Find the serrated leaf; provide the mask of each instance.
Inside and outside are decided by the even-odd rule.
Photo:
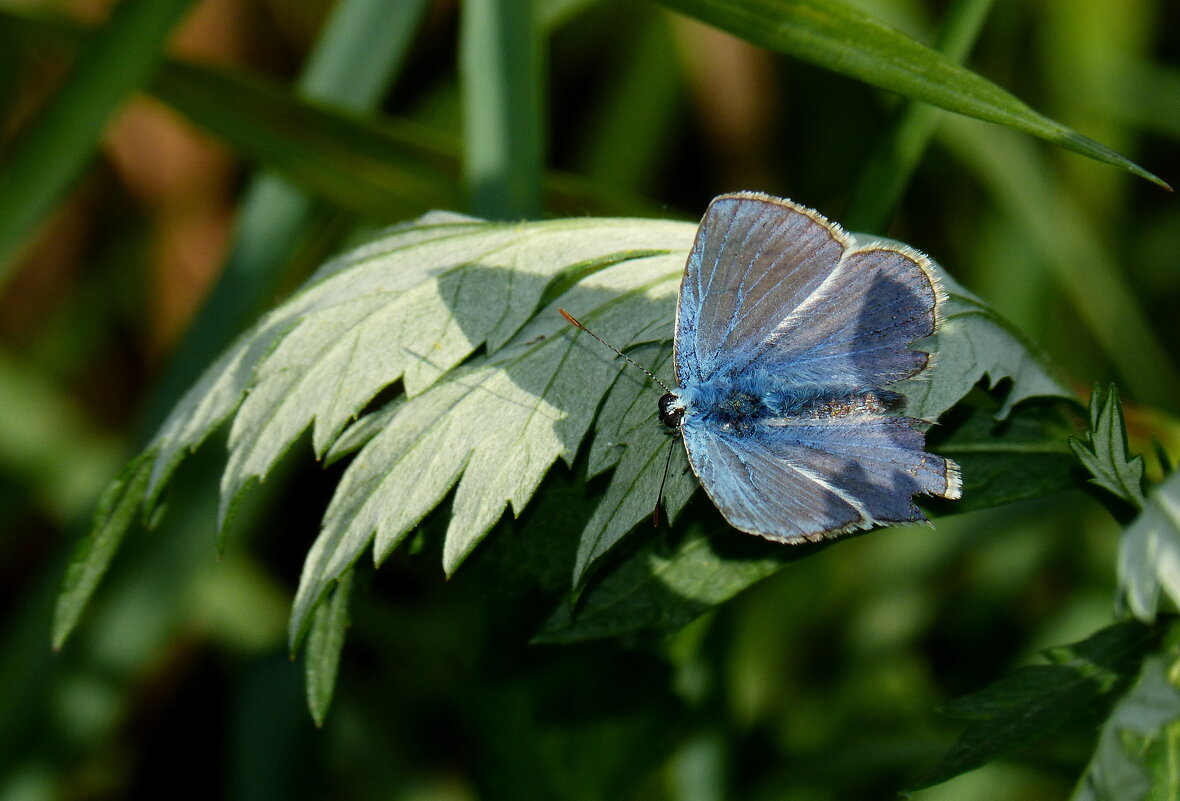
[[[1112,383],[1104,393],[1097,385],[1092,394],[1089,408],[1090,416],[1090,429],[1081,437],[1071,437],[1069,441],[1073,451],[1092,476],[1091,482],[1142,511],[1147,500],[1143,491],[1144,461],[1141,455],[1131,456],[1128,449],[1125,423],[1116,386]]]
[[[322,726],[333,696],[348,620],[348,608],[353,582],[353,571],[349,570],[344,573],[333,588],[327,601],[317,608],[309,632],[305,657],[305,681],[308,707],[317,726]]]
[[[444,547],[444,568],[451,573],[497,521],[509,503],[518,515],[556,458],[571,461],[600,401],[623,365],[595,343],[591,349],[556,313],[556,302],[542,311],[503,348],[454,370],[424,392],[405,401],[384,430],[368,441],[345,473],[325,517],[324,528],[308,556],[293,612],[292,637],[297,637],[305,616],[330,581],[357,558],[373,539],[376,561],[382,561],[416,523],[457,485]],[[692,227],[670,226],[669,234],[682,237],[680,249],[668,255],[623,260],[584,279],[556,301],[575,309],[602,334],[622,344],[668,336],[669,318],[658,311],[671,307]],[[598,230],[592,240],[602,247],[618,243],[618,231]],[[532,257],[553,259],[553,242],[540,242]]]
[[[944,309],[944,324],[938,332],[916,346],[936,354],[934,367],[926,378],[904,382],[897,388],[907,396],[907,413],[918,418],[935,420],[985,378],[993,389],[1002,379],[1011,378],[1012,385],[996,415],[997,419],[1004,419],[1019,402],[1035,397],[1059,397],[1073,400],[1074,396],[1049,370],[1043,353],[1016,328],[952,278],[936,263],[936,268],[948,297]]]
[[[1067,438],[1078,429],[1068,413],[1069,405],[1051,401],[1031,403],[1020,406],[1004,419],[997,419],[1002,404],[989,393],[974,391],[928,432],[928,447],[939,454],[952,458],[961,466],[964,496],[955,502],[927,498],[924,503],[935,512],[960,512],[992,507],[1046,495],[1079,485],[1076,462],[1067,445]]]
[[[1164,181],[1109,148],[1038,113],[1011,94],[944,55],[887,26],[852,5],[834,0],[662,0],[662,4],[728,31],[755,44],[775,50],[878,87],[964,115],[1003,125],[1054,143],[1066,149],[1121,168],[1169,189]]]
[[[1161,590],[1176,604],[1180,603],[1180,472],[1173,472],[1159,485],[1149,492],[1143,510],[1125,531],[1120,542],[1118,569],[1120,592],[1131,612],[1139,619],[1149,621],[1154,619]]]
[[[1073,801],[1150,801],[1176,798],[1180,790],[1180,762],[1176,760],[1177,744],[1180,740],[1180,687],[1177,682],[1180,660],[1174,648],[1165,653],[1151,656],[1145,660],[1137,683],[1116,705],[1100,734],[1097,748],[1084,777],[1073,797]]]
[[[588,476],[592,477],[614,468],[607,491],[581,534],[572,583],[575,588],[579,586],[592,564],[610,549],[641,520],[652,515],[663,483],[663,503],[668,521],[673,522],[699,485],[689,467],[683,444],[655,417],[659,390],[637,370],[624,370],[616,381],[600,412],[589,457]],[[670,387],[674,382],[671,363],[672,347],[665,345],[635,352],[632,356],[641,364],[648,364],[652,372]]]
[[[236,412],[229,438],[230,457],[222,482],[221,523],[246,484],[263,478],[299,436],[311,427],[314,453],[330,460],[355,452],[325,516],[322,531],[306,560],[292,618],[291,637],[298,640],[323,592],[370,546],[380,562],[419,520],[455,491],[443,552],[445,570],[452,572],[510,507],[518,515],[558,457],[571,463],[607,391],[590,455],[590,474],[614,468],[607,491],[581,536],[577,569],[580,576],[652,511],[671,445],[665,503],[674,519],[697,486],[681,450],[659,424],[655,410],[659,391],[598,343],[567,325],[555,311],[564,305],[606,339],[625,349],[650,343],[653,368],[670,381],[668,350],[678,285],[695,226],[669,221],[580,219],[514,224],[496,224],[432,215],[421,222],[391,229],[372,242],[325,265],[297,294],[263,318],[205,373],[178,405],[149,446],[150,475],[142,493],[147,514],[181,458]],[[1008,400],[1056,390],[1035,367],[1018,371]],[[754,573],[737,564],[718,587],[748,586]],[[1023,354],[990,353],[992,365],[1022,364]],[[371,411],[366,409],[383,390],[395,399]],[[939,403],[952,403],[952,390],[942,389]],[[1019,349],[1013,337],[995,348]],[[689,604],[711,603],[709,592]],[[965,381],[949,384],[965,392]]]
[[[100,498],[89,533],[75,548],[55,604],[52,639],[54,649],[60,649],[76,625],[81,614],[108,568],[132,521],[140,510],[155,454],[149,450],[141,454],[126,465]]]
[[[1132,680],[1146,654],[1156,647],[1166,631],[1163,627],[1150,627],[1134,622],[1120,622],[1101,630],[1083,641],[1051,650],[1046,655],[1052,664],[1021,668],[981,691],[955,701],[943,710],[952,716],[974,721],[948,753],[911,787],[911,791],[935,785],[983,765],[1051,733],[1070,721],[1092,715],[1111,703]]]

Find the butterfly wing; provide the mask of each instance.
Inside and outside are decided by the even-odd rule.
[[[742,354],[770,337],[781,320],[812,296],[830,275],[850,241],[838,228],[833,229],[815,212],[787,201],[750,192],[716,197],[704,215],[682,279],[677,312],[675,343],[675,361],[679,383],[683,386],[704,381],[726,368],[735,355]]]
[[[880,524],[922,521],[926,519],[910,497],[918,492],[956,499],[960,494],[960,480],[956,464],[923,451],[924,435],[903,417],[862,414],[820,418],[799,418],[760,428],[756,435],[742,434],[687,418],[682,429],[689,459],[707,494],[732,525],[744,531],[782,542],[817,540]]]
[[[692,467],[712,500],[735,527],[786,543],[817,539],[879,524],[925,520],[911,496],[921,493],[956,499],[960,492],[959,470],[953,462],[923,451],[924,436],[909,419],[886,414],[883,403],[787,415],[729,427],[693,404],[707,398],[726,407],[729,380],[740,379],[805,401],[856,397],[921,373],[930,357],[908,345],[936,331],[943,296],[926,257],[903,246],[880,245],[860,248],[838,226],[803,206],[762,195],[744,193],[716,198],[703,219],[683,277],[677,314],[676,365],[678,381],[692,399],[681,429]]]
[[[718,197],[705,213],[683,277],[677,315],[676,340],[676,372],[682,387],[717,377],[764,370],[795,383],[859,389],[883,387],[922,372],[929,354],[909,349],[909,343],[935,333],[942,294],[926,257],[903,246],[854,247],[852,238],[812,209],[752,192]]]

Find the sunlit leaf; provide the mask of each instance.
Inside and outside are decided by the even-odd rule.
[[[497,225],[437,214],[389,232],[322,267],[304,287],[238,340],[182,399],[149,445],[140,469],[151,474],[127,492],[125,505],[142,500],[149,514],[181,458],[232,417],[220,509],[221,530],[245,486],[266,476],[297,439],[309,429],[315,455],[330,460],[353,454],[324,517],[322,530],[306,559],[292,617],[291,636],[297,642],[320,599],[372,543],[375,560],[383,560],[424,517],[453,493],[443,550],[443,569],[452,573],[509,509],[518,516],[558,458],[570,465],[594,425],[587,466],[590,477],[612,471],[606,490],[582,532],[575,568],[577,582],[654,508],[667,466],[663,503],[674,521],[698,485],[680,447],[656,419],[658,388],[599,343],[562,320],[556,309],[563,306],[607,340],[628,349],[671,384],[670,349],[676,294],[695,226],[686,223],[591,218]],[[940,332],[938,365],[918,401],[922,414],[932,416],[960,398],[980,376],[1013,378],[1005,403],[1060,391],[1016,336],[974,301],[961,324]],[[660,556],[672,569],[629,568],[615,583],[643,580],[646,592],[679,575],[666,619],[684,621],[765,575],[770,563],[714,554],[707,583],[691,578],[698,556],[678,553],[676,544]],[[943,441],[949,455],[964,451],[965,478],[979,506],[1008,500],[1004,493],[972,484],[971,448],[1007,455],[1014,442],[1027,453],[1045,442],[1050,421],[1032,414],[998,422],[993,407],[982,424],[950,423]],[[1048,478],[1022,482],[1020,492],[1043,492],[1059,471],[1048,470]],[[608,611],[622,609],[599,588],[594,601]]]
[[[1141,620],[1149,621],[1154,619],[1161,590],[1175,603],[1180,603],[1180,472],[1172,472],[1162,483],[1149,492],[1143,510],[1123,534],[1120,544],[1118,569],[1120,590],[1131,612]]]

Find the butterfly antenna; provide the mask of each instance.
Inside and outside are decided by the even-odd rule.
[[[559,308],[558,311],[565,320],[579,329],[587,333],[627,362],[639,369],[666,392],[672,392],[669,388],[649,370],[636,362],[616,348],[604,340],[563,309]]]
[[[659,527],[660,523],[660,508],[665,485],[669,472],[670,462],[675,442],[672,438],[665,463],[665,467],[657,495],[657,498],[652,517],[653,527]]]

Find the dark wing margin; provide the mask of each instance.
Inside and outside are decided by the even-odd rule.
[[[717,197],[705,212],[686,265],[677,308],[675,364],[681,386],[700,382],[724,371],[747,350],[765,341],[784,318],[806,301],[827,280],[852,240],[838,227],[814,211],[798,204],[756,193],[739,193]]]

